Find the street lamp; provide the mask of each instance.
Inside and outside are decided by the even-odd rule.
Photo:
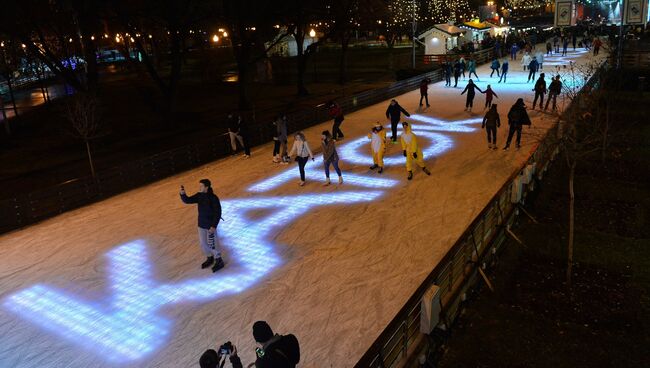
[[[212,40],[215,44],[216,43],[220,40],[219,39],[218,35],[214,34],[216,35],[213,35]]]
[[[316,33],[314,29],[311,29],[309,33],[309,35],[312,39],[313,38],[316,36]]]

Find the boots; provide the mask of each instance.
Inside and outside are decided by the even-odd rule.
[[[375,169],[379,166],[376,164],[374,164],[368,169],[373,170]]]
[[[429,176],[431,175],[431,172],[425,167],[422,168],[422,169],[425,174]]]
[[[213,273],[223,268],[224,268],[225,264],[222,258],[220,257],[218,257],[211,270],[212,270]]]
[[[325,182],[324,182],[323,186],[329,186],[330,184],[330,178],[326,178]]]
[[[412,180],[413,176],[413,175],[412,171],[408,171],[408,180]]]
[[[380,175],[383,171],[383,167],[380,166],[378,172]]]
[[[210,257],[207,257],[206,261],[205,261],[201,264],[201,268],[204,269],[209,267],[213,264],[214,260],[214,257],[212,256],[208,256]]]

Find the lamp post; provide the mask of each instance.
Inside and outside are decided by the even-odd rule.
[[[621,69],[622,60],[623,46],[623,32],[625,16],[625,4],[624,0],[620,0],[621,14],[620,24],[619,29],[618,50],[617,57],[616,69]]]
[[[415,48],[416,26],[416,15],[415,10],[416,2],[417,1],[413,0],[412,5],[412,15],[413,19],[412,24],[412,67],[414,70],[416,66],[415,55]]]

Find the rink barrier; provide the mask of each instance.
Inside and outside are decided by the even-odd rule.
[[[421,351],[426,342],[426,336],[419,331],[421,301],[427,290],[434,285],[439,287],[441,308],[439,329],[448,330],[460,312],[465,293],[480,279],[478,267],[484,268],[493,262],[500,248],[504,244],[509,230],[515,223],[519,214],[519,207],[533,190],[559,152],[558,139],[561,134],[561,127],[557,124],[544,134],[533,148],[527,161],[510,176],[435,267],[356,364],[355,368],[397,368],[416,366],[414,355]],[[564,116],[570,116],[572,110],[582,108],[580,96],[599,86],[600,76],[607,67],[606,62],[588,81],[564,112]],[[532,167],[535,171],[531,181],[527,182],[521,180]]]
[[[6,199],[0,200],[0,234],[20,228],[139,187],[230,155],[230,143],[227,133],[208,138],[204,141],[155,154],[151,156],[115,167],[98,171],[95,178],[88,176],[74,179],[52,186]],[[442,80],[442,70],[437,70],[397,82],[386,87],[370,90],[336,99],[345,113],[350,113],[412,91],[417,90],[424,77],[428,78],[434,83]],[[320,106],[288,114],[288,132],[295,132],[331,120],[325,107]],[[250,124],[249,129],[249,145],[253,147],[273,141],[274,128],[270,121],[263,124]],[[492,51],[486,50],[479,53],[487,53]],[[381,115],[377,120],[384,120]]]

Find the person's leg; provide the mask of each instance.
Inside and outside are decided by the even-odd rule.
[[[536,105],[539,95],[540,94],[536,91],[535,90],[535,94],[532,108],[534,109]]]
[[[552,108],[554,111],[557,110],[556,102],[558,94],[556,93],[554,94],[553,95],[553,99]]]
[[[232,151],[235,152],[237,151],[236,136],[237,136],[236,133],[231,132],[229,131],[228,133],[229,135],[231,146]]]
[[[516,129],[513,125],[510,125],[509,130],[509,131],[506,143],[505,148],[508,148],[510,144]]]
[[[493,76],[495,69],[492,69],[490,76],[491,78]]]
[[[552,93],[548,96],[550,97],[548,98],[544,107],[544,111],[546,111],[548,107],[549,103],[552,98],[553,94]]]
[[[497,77],[500,77],[500,74],[499,69],[495,69],[496,73],[497,73]]]
[[[495,148],[496,148],[497,142],[497,130],[496,126],[490,128],[492,135],[492,142]]]
[[[398,120],[391,120],[391,138],[392,142],[396,142],[397,138],[397,130]]]
[[[541,109],[544,102],[545,93],[541,92],[540,95],[540,101],[539,108]]]
[[[488,108],[489,106],[489,101],[487,98],[485,101],[485,108]]]
[[[422,101],[424,97],[424,94],[421,93],[419,102],[419,106],[422,106]]]
[[[487,139],[489,146],[492,144],[491,135],[490,127],[488,126],[487,125],[486,130]]]
[[[247,141],[247,137],[241,136],[243,135],[238,135],[238,139],[244,150],[244,152],[246,156],[250,156],[250,148]]]
[[[516,136],[517,142],[517,147],[519,147],[521,142],[522,126],[518,125],[516,129],[517,137]]]
[[[371,168],[375,168],[379,166],[379,154],[380,153],[372,151],[373,164]]]
[[[503,82],[506,83],[507,81],[507,72],[506,72],[503,74],[504,78]]]
[[[327,160],[328,161],[324,161],[324,168],[326,179],[329,179],[330,174],[329,167],[331,163],[331,161]]]
[[[300,174],[301,181],[304,182],[305,180],[305,166],[307,162],[308,158],[302,157],[298,157],[299,170]]]
[[[338,164],[338,162],[340,161],[336,160],[332,162],[332,164],[338,176],[341,177],[342,175],[342,173]]]
[[[473,102],[474,96],[471,97],[471,99],[468,95],[468,102],[470,109],[473,107]]]
[[[470,99],[469,95],[467,95],[466,100],[466,109],[470,107]]]
[[[280,152],[280,141],[278,140],[274,140],[273,157],[276,157]]]
[[[381,149],[380,151],[376,153],[377,159],[377,163],[379,166],[380,170],[382,170],[384,165],[383,158],[384,153]]]
[[[428,99],[428,94],[427,92],[424,96],[425,98],[427,108],[428,107],[430,106]]]
[[[406,160],[406,168],[408,172],[412,171],[412,159],[413,161],[412,153],[407,153]]]
[[[198,234],[201,250],[204,256],[208,257],[208,258],[212,256],[212,250],[208,242],[208,229],[204,229],[200,227],[198,227]]]
[[[458,79],[459,77],[455,75],[454,76],[454,87],[457,87]]]
[[[282,157],[286,157],[287,155],[287,142],[288,141],[284,140],[281,142],[282,150]]]

